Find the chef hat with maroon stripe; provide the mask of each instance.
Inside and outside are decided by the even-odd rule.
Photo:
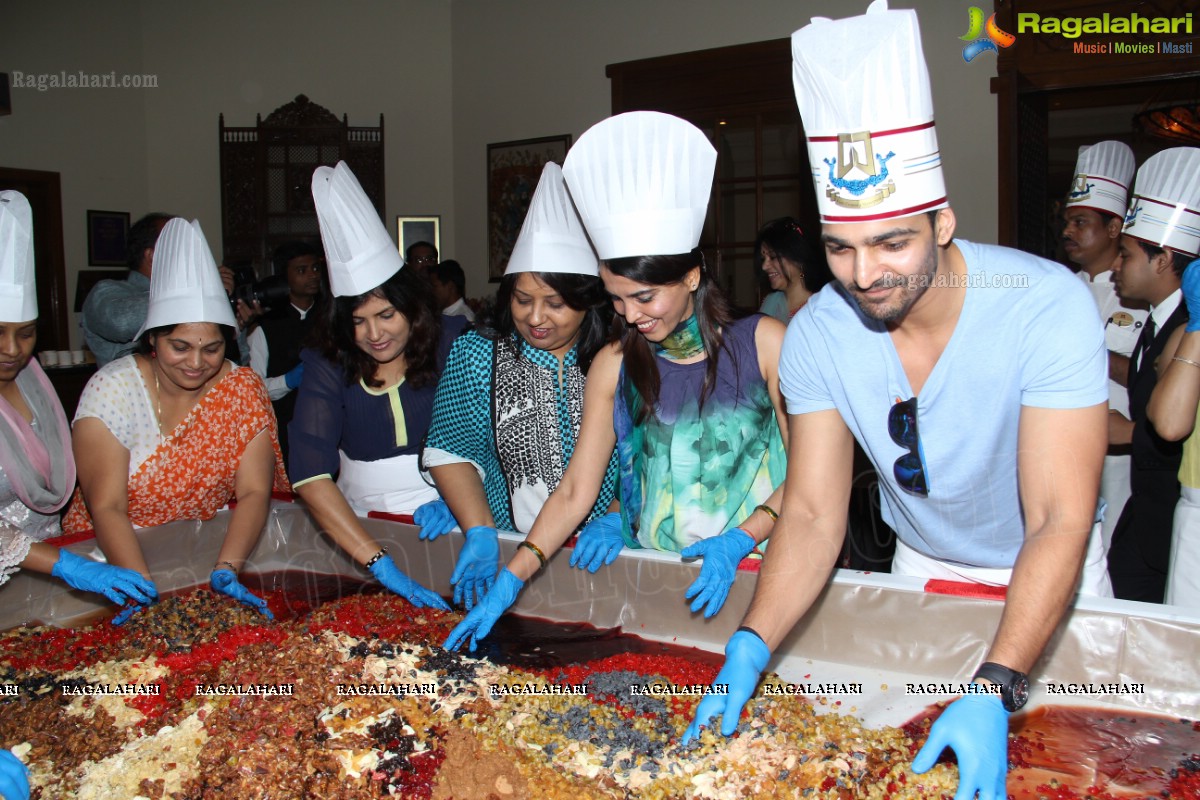
[[[1169,148],[1152,156],[1138,170],[1133,192],[1123,228],[1123,233],[1159,247],[1167,248],[1193,256],[1200,255],[1200,149],[1190,147]]]
[[[1127,209],[1129,187],[1134,175],[1135,159],[1132,150],[1125,143],[1114,141],[1103,141],[1096,144],[1080,146],[1074,179],[1066,201],[1067,211],[1076,208],[1087,208],[1122,217]]]
[[[820,214],[823,222],[854,222],[902,217],[948,206],[936,133],[928,69],[924,60],[916,12],[909,10],[888,10],[886,0],[873,0],[864,15],[837,20],[816,18],[792,35],[793,83],[805,131]]]

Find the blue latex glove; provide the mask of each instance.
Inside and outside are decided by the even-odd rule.
[[[238,581],[236,573],[228,569],[215,569],[210,576],[210,585],[214,591],[223,594],[257,610],[269,619],[273,620],[274,616],[269,609],[266,601],[250,592],[247,588]]]
[[[447,611],[452,610],[439,595],[417,583],[398,569],[390,555],[384,555],[369,568],[372,573],[387,589],[403,597],[416,607],[430,607]]]
[[[424,504],[417,508],[413,515],[414,523],[422,528],[418,538],[431,541],[453,530],[458,524],[445,502],[439,498]]]
[[[466,542],[460,554],[451,578],[451,583],[454,587],[454,603],[465,606],[469,612],[477,601],[481,601],[491,588],[496,578],[500,555],[497,530],[486,526],[475,526],[466,531]]]
[[[449,650],[456,650],[469,638],[469,650],[475,652],[478,640],[486,636],[499,618],[515,601],[525,583],[505,567],[500,572],[491,589],[476,607],[452,631],[443,646]]]
[[[770,652],[764,641],[757,635],[748,631],[739,630],[732,635],[725,648],[726,660],[713,685],[728,685],[728,695],[706,695],[698,705],[695,718],[686,730],[682,741],[684,745],[700,735],[700,729],[718,715],[722,717],[721,733],[730,737],[736,730],[741,712],[754,693],[770,656]]]
[[[289,390],[294,390],[300,386],[304,372],[305,364],[302,362],[284,374],[285,384]]]
[[[128,605],[111,620],[111,624],[115,626],[123,625],[126,622],[135,614],[148,607],[150,605],[129,601],[133,604]]]
[[[7,749],[0,748],[0,798],[7,800],[28,800],[30,793],[27,770],[23,763]]]
[[[61,579],[73,588],[102,594],[117,605],[123,605],[129,600],[142,604],[150,604],[157,596],[157,590],[153,583],[135,571],[91,560],[62,549],[52,569],[52,575]]]
[[[570,560],[570,566],[586,569],[591,573],[596,573],[600,567],[609,565],[616,559],[624,545],[624,541],[621,531],[621,518],[619,512],[610,512],[588,524],[580,533]]]
[[[756,542],[749,534],[739,528],[734,528],[717,536],[699,541],[681,551],[681,559],[704,558],[700,574],[684,594],[686,599],[696,598],[689,608],[693,613],[704,607],[705,618],[714,616],[723,606],[735,577],[739,563],[755,549]]]
[[[1187,266],[1182,278],[1182,292],[1189,315],[1185,330],[1190,333],[1200,330],[1200,259],[1196,259]]]
[[[958,761],[959,785],[954,800],[967,800],[978,795],[979,800],[1004,800],[1006,796],[1008,713],[998,696],[989,694],[968,694],[950,704],[932,726],[929,737],[912,762],[913,773],[921,774],[931,769],[946,746],[953,748]]]

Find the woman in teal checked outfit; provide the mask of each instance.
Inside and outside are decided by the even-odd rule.
[[[614,560],[624,546],[676,551],[684,558],[704,558],[700,575],[684,595],[708,617],[720,611],[741,560],[769,536],[781,501],[786,463],[786,423],[776,370],[785,326],[760,314],[739,318],[707,270],[699,244],[716,154],[702,133],[685,121],[654,112],[635,112],[608,119],[585,133],[569,154],[564,170],[570,192],[601,259],[600,276],[617,312],[609,345],[598,353],[589,372],[580,437],[568,469],[514,557],[500,573],[486,597],[448,637],[447,648],[484,637],[527,581],[564,542],[593,507],[612,449],[618,455],[620,511],[585,529],[574,550],[572,564],[594,570]]]
[[[604,346],[612,312],[598,273],[598,261],[566,192],[559,165],[547,163],[499,289],[494,320],[457,338],[439,382],[431,426],[425,441],[422,462],[467,538],[452,577],[456,601],[470,609],[484,595],[497,574],[499,551],[497,529],[528,532],[571,461],[579,433],[588,371],[597,352]],[[598,496],[584,521],[590,525],[613,526],[606,514],[615,494],[616,472],[615,458],[605,472]]]

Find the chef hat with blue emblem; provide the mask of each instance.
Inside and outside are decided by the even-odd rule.
[[[792,35],[794,88],[807,139],[808,153],[822,222],[856,222],[907,216],[948,206],[936,133],[928,69],[924,59],[916,11],[888,9],[886,0],[873,0],[864,15],[837,20],[816,18]]]
[[[1133,192],[1123,228],[1123,233],[1158,247],[1167,248],[1193,256],[1200,255],[1200,149],[1188,147],[1166,149],[1150,157],[1138,170]]]
[[[1079,149],[1074,179],[1066,200],[1067,211],[1076,208],[1086,208],[1113,215],[1123,217],[1127,209],[1129,187],[1135,172],[1135,160],[1132,150],[1125,143],[1114,141],[1103,141],[1093,145],[1084,145]]]

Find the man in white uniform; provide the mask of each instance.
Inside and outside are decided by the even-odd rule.
[[[1130,357],[1148,314],[1145,304],[1119,297],[1112,281],[1112,270],[1120,261],[1119,245],[1130,185],[1134,176],[1135,161],[1131,149],[1122,142],[1105,141],[1080,148],[1073,182],[1066,199],[1062,237],[1068,257],[1081,268],[1078,274],[1091,291],[1105,328],[1105,341],[1109,354],[1109,394],[1110,426],[1131,427],[1127,388]],[[1101,497],[1107,508],[1102,524],[1103,545],[1107,551],[1118,518],[1130,494],[1130,458],[1128,446],[1113,445],[1106,456],[1101,484]]]

